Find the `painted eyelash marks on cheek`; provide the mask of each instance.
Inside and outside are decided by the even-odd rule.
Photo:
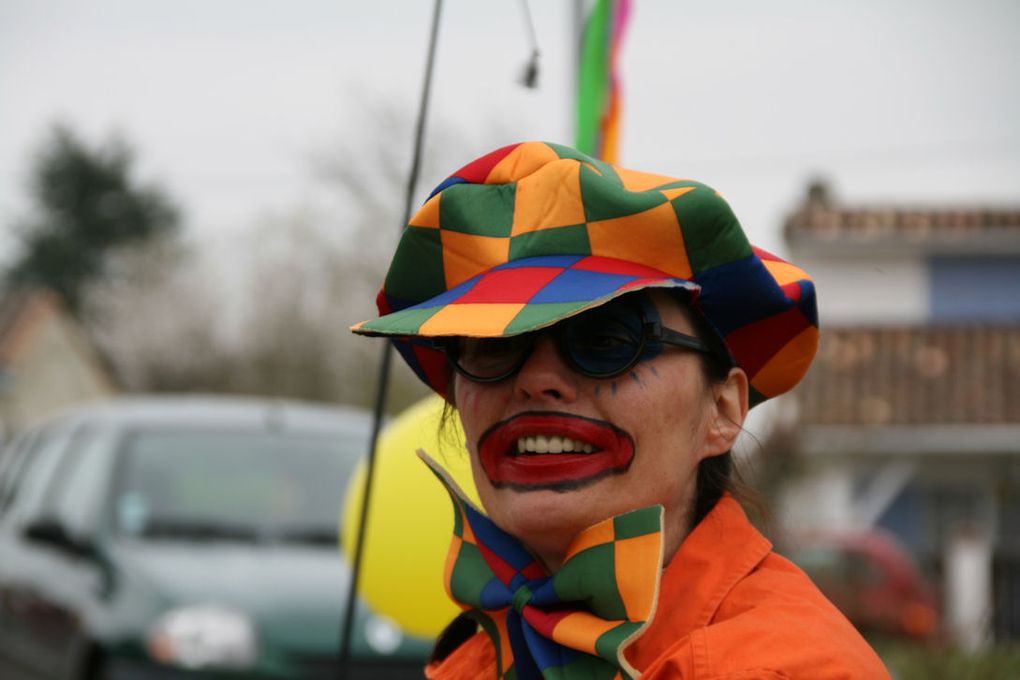
[[[618,390],[618,386],[616,381],[615,380],[611,382],[610,386],[612,394],[615,398]]]
[[[639,386],[643,387],[644,385],[639,376],[638,375],[636,370],[632,370],[629,374],[630,378]]]
[[[657,370],[654,365],[650,365],[648,368],[655,377],[659,377],[659,374]]]

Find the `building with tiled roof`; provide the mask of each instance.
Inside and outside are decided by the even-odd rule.
[[[795,437],[802,476],[787,487],[784,515],[803,524],[838,529],[880,527],[896,533],[933,573],[939,572],[950,535],[964,525],[986,531],[995,547],[996,591],[991,631],[999,635],[1020,635],[1020,206],[849,206],[838,203],[824,184],[816,183],[784,226],[792,260],[812,274],[818,290],[821,331],[819,354],[801,386],[787,400],[796,421]],[[795,511],[812,506],[812,514]]]
[[[915,324],[972,322],[1020,322],[1020,207],[945,207],[845,206],[837,203],[824,183],[811,184],[805,199],[784,225],[785,238],[798,263],[806,259],[817,284],[823,323]]]
[[[56,294],[45,290],[10,290],[0,296],[0,443],[56,411],[77,403],[109,397],[118,392],[112,374],[79,325],[69,313]]]

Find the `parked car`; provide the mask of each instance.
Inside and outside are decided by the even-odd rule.
[[[0,458],[0,678],[100,680],[230,678],[337,678],[337,653],[350,573],[338,546],[338,517],[350,476],[368,443],[369,416],[361,411],[313,406],[294,402],[224,398],[125,398],[67,413],[19,437]],[[419,678],[431,641],[405,635],[395,624],[358,603],[352,638],[353,678]]]
[[[893,535],[880,529],[857,532],[803,534],[790,540],[781,550],[808,574],[819,588],[862,633],[922,640],[930,639],[938,633],[938,619],[934,589],[917,567],[909,552]]]

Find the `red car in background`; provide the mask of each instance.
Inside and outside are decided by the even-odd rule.
[[[938,633],[938,616],[933,586],[921,573],[908,550],[890,533],[878,529],[864,532],[844,533],[816,533],[799,535],[788,541],[781,551],[806,572],[819,588],[863,634],[876,634],[922,640],[932,639]]]

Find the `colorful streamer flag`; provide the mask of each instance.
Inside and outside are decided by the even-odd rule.
[[[580,71],[577,98],[576,149],[610,163],[616,163],[619,134],[620,104],[620,82],[617,70],[618,59],[623,33],[630,11],[630,0],[596,0],[586,21],[580,44]]]

